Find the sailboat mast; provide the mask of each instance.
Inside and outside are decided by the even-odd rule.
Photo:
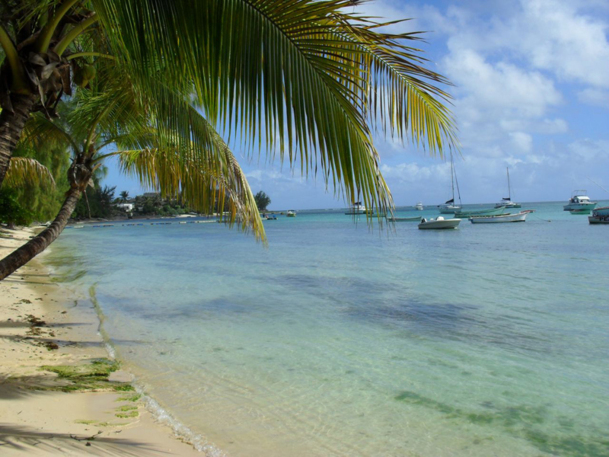
[[[508,197],[511,202],[511,189],[510,182],[509,171],[509,167],[506,167],[507,176],[508,186]]]
[[[451,182],[452,194],[453,206],[454,204],[454,196],[455,198],[454,189],[454,170],[453,157],[452,150],[450,151],[451,157]]]

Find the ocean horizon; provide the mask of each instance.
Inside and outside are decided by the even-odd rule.
[[[148,406],[207,455],[252,456],[490,456],[609,456],[609,364],[609,306],[605,297],[609,286],[606,227],[589,225],[586,217],[562,211],[563,202],[524,203],[522,209],[534,209],[525,223],[475,225],[464,219],[457,231],[420,231],[415,221],[381,227],[343,214],[342,209],[299,211],[297,217],[264,222],[270,246],[218,223],[188,224],[175,220],[163,225],[116,223],[111,227],[65,230],[47,258],[60,282],[78,292],[78,307],[103,314],[102,330],[111,351],[136,378],[136,387],[148,397]],[[395,215],[438,216],[434,205],[418,212],[401,206]]]

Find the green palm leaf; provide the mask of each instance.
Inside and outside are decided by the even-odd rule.
[[[34,186],[46,188],[55,188],[55,182],[53,177],[49,170],[35,159],[20,157],[11,157],[10,164],[3,184],[9,187],[13,187]]]

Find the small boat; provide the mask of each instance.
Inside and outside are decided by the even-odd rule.
[[[456,229],[461,221],[461,219],[454,218],[452,219],[445,219],[441,216],[435,218],[430,218],[429,220],[422,218],[418,226],[419,229]]]
[[[456,171],[454,167],[453,157],[451,149],[451,180],[452,198],[441,205],[438,205],[439,212],[442,214],[452,214],[457,211],[461,210],[461,206],[454,203],[455,193]],[[457,188],[459,195],[458,183],[457,181]]]
[[[599,207],[594,209],[593,211],[593,215],[598,216],[609,216],[609,206],[605,206],[603,207]]]
[[[367,214],[372,215],[373,211],[368,209],[360,202],[355,202],[352,206],[345,214],[348,215],[354,215]]]
[[[568,204],[563,207],[564,211],[568,211],[572,214],[589,214],[591,210],[593,210],[597,204],[596,202],[591,202],[589,198],[586,194],[586,190],[574,190],[571,198],[568,203]]]
[[[497,203],[494,208],[506,207],[507,209],[514,208],[521,208],[520,204],[512,201],[511,198],[511,189],[509,173],[509,168],[506,168],[507,172],[508,192],[508,197],[504,197],[501,202]]]
[[[592,211],[592,215],[588,217],[589,223],[592,224],[609,224],[609,206],[601,207],[597,208]]]
[[[415,217],[387,217],[387,220],[391,222],[405,222],[420,221],[422,217],[418,216],[413,216]]]
[[[502,207],[496,208],[476,210],[460,210],[455,213],[455,218],[469,219],[470,217],[489,216],[494,216],[499,215],[504,213],[506,207]]]
[[[296,211],[292,210],[288,210],[286,214],[286,217],[296,217]]]
[[[415,209],[421,211],[424,209],[422,202],[417,202],[416,206],[415,204]]]
[[[534,210],[528,210],[513,214],[508,213],[500,215],[490,216],[483,216],[471,217],[469,218],[470,222],[475,223],[496,223],[519,222],[526,222],[526,216]]]

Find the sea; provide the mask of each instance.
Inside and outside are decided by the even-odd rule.
[[[524,204],[522,209],[532,209],[525,223],[475,225],[464,219],[457,230],[418,230],[416,221],[386,224],[346,215],[344,210],[299,211],[296,217],[265,221],[268,246],[256,242],[253,236],[203,218],[123,221],[66,229],[47,256],[58,280],[79,294],[78,308],[97,310],[110,354],[135,375],[135,384],[153,413],[207,456],[432,456],[609,456],[609,226],[589,225],[586,216],[568,214],[559,202]],[[434,206],[423,211],[400,207],[395,215],[436,217]]]

